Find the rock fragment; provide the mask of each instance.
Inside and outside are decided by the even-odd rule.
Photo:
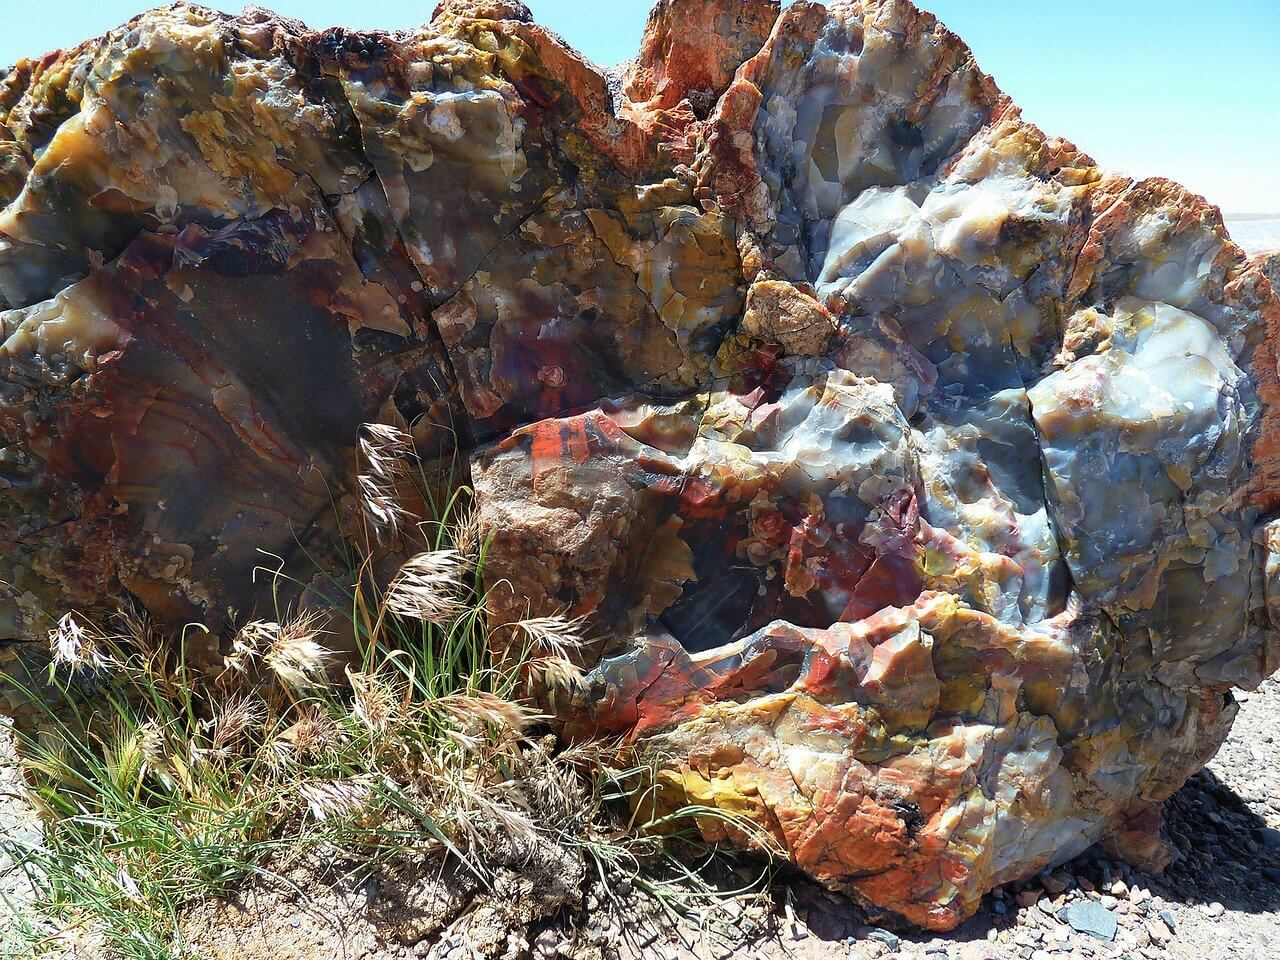
[[[1082,900],[1071,904],[1066,911],[1065,917],[1068,924],[1075,930],[1105,942],[1114,941],[1118,927],[1118,921],[1113,913],[1096,901]]]

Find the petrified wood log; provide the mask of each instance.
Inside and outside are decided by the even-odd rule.
[[[1219,747],[1235,711],[1230,688],[1253,686],[1275,669],[1280,608],[1275,335],[1280,309],[1260,263],[1246,263],[1211,206],[1168,181],[1108,177],[1077,149],[1028,125],[956,37],[904,0],[778,5],[764,0],[662,0],[636,60],[615,72],[594,68],[512,2],[444,3],[429,26],[401,35],[314,31],[259,11],[236,19],[184,4],[145,14],[101,40],[16,66],[0,90],[0,534],[0,634],[10,668],[62,610],[108,611],[127,596],[214,654],[235,624],[270,604],[266,580],[249,576],[266,553],[318,597],[337,570],[339,518],[354,495],[356,426],[367,420],[410,423],[424,455],[465,454],[493,542],[489,570],[506,611],[586,615],[592,639],[590,688],[561,712],[569,736],[626,735],[658,750],[663,801],[696,800],[756,820],[812,876],[938,930],[969,915],[985,890],[1071,856],[1100,839],[1156,865],[1160,804]]]

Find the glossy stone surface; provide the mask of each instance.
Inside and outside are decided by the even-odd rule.
[[[662,0],[636,61],[602,72],[532,22],[520,3],[443,3],[431,24],[402,35],[316,32],[258,11],[237,19],[184,5],[146,14],[105,38],[16,68],[0,91],[0,531],[0,632],[9,668],[62,610],[108,611],[130,594],[166,625],[211,657],[239,620],[269,610],[270,590],[250,575],[268,552],[299,585],[281,599],[322,605],[339,571],[339,523],[355,509],[356,427],[367,419],[410,424],[424,456],[464,455],[492,541],[488,567],[499,617],[560,612],[588,618],[588,688],[559,710],[567,737],[622,736],[661,755],[659,803],[703,802],[756,822],[804,871],[929,928],[948,929],[974,910],[983,892],[1104,842],[1146,866],[1160,863],[1159,806],[1221,744],[1235,711],[1230,688],[1254,686],[1276,668],[1280,586],[1275,334],[1280,308],[1262,269],[1229,243],[1216,210],[1172,183],[1109,177],[1074,147],[1028,125],[956,37],[907,2],[795,3]],[[709,820],[706,833],[749,844],[751,836]]]

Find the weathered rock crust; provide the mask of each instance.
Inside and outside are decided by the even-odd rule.
[[[492,540],[488,572],[508,613],[565,611],[590,623],[590,688],[560,713],[567,736],[626,735],[661,754],[661,803],[703,802],[756,823],[805,871],[923,925],[946,930],[973,911],[983,891],[1107,841],[1132,859],[1160,863],[1159,805],[1219,747],[1234,714],[1231,687],[1252,687],[1277,667],[1280,561],[1276,339],[1280,310],[1263,262],[1246,263],[1211,206],[1168,181],[1120,179],[1025,121],[956,37],[904,0],[777,5],[766,0],[661,0],[636,60],[612,73],[592,67],[514,2],[449,2],[428,26],[401,35],[312,30],[258,10],[237,18],[182,4],[144,14],[102,39],[18,65],[0,86],[0,633],[7,669],[23,670],[26,645],[66,609],[105,615],[126,598],[187,637],[197,653],[214,654],[239,621],[271,604],[262,562],[287,574],[282,602],[324,603],[340,592],[339,521],[353,512],[356,426],[369,419],[410,424],[425,456],[464,452]]]

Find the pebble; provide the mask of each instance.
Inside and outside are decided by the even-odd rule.
[[[1163,944],[1172,939],[1172,931],[1162,922],[1158,920],[1147,920],[1145,927],[1146,931],[1152,942],[1159,944]]]
[[[1166,910],[1161,910],[1159,913],[1159,917],[1170,930],[1176,935],[1177,930],[1177,924],[1174,917],[1170,911]]]
[[[1046,874],[1040,878],[1040,886],[1051,896],[1056,896],[1064,892],[1069,887],[1069,881],[1057,874]]]
[[[898,936],[887,930],[880,928],[874,928],[867,934],[868,938],[876,940],[886,945],[890,951],[897,951],[901,946],[901,940]]]
[[[1205,911],[1206,915],[1212,918],[1216,918],[1222,916],[1225,912],[1225,906],[1220,902],[1215,901],[1205,906]]]
[[[1105,942],[1110,942],[1115,939],[1118,923],[1114,914],[1099,903],[1085,900],[1071,904],[1066,910],[1066,920],[1073,929]]]

